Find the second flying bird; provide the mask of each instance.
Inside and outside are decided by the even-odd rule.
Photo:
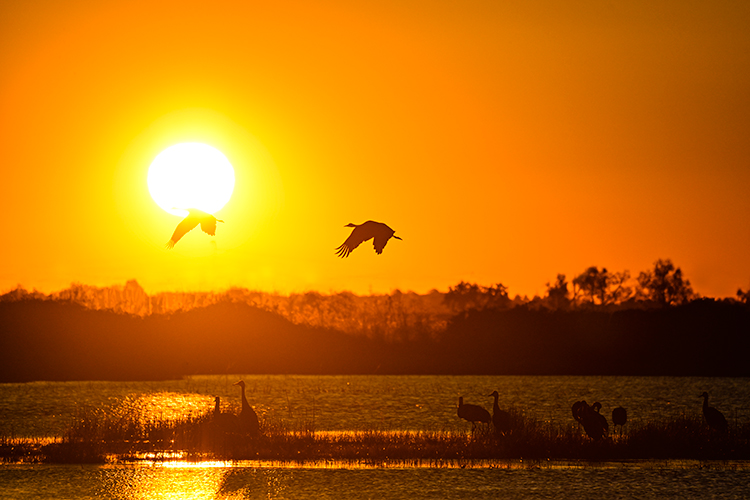
[[[342,258],[346,257],[363,242],[373,238],[374,248],[377,254],[381,254],[388,241],[391,237],[401,240],[401,238],[394,235],[395,231],[386,224],[370,220],[362,224],[350,223],[343,227],[355,227],[343,244],[336,249],[336,254]]]

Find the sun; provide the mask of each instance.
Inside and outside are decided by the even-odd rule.
[[[228,159],[216,148],[202,143],[187,142],[170,146],[155,157],[148,170],[147,182],[150,195],[159,207],[169,213],[182,216],[186,215],[185,209],[195,208],[211,214],[219,211],[231,198],[235,183],[234,169]]]

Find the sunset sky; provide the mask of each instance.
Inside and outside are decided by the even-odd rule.
[[[744,1],[477,1],[417,0],[181,1],[6,0],[0,3],[0,157],[4,219],[0,252],[0,293],[18,285],[51,293],[77,282],[104,287],[135,279],[147,290],[221,290],[233,286],[286,293],[311,290],[369,292],[446,290],[460,281],[507,285],[511,295],[542,294],[558,272],[573,277],[593,265],[637,275],[660,258],[671,258],[703,296],[731,296],[750,284],[750,4]],[[145,181],[150,163],[163,149],[181,142],[203,142],[223,152],[236,170],[233,198],[215,215],[224,220],[213,238],[194,229],[170,251],[164,248],[180,218],[163,211],[151,198]],[[333,253],[351,232],[344,225],[370,219],[388,223],[404,241],[392,240],[378,257],[368,241],[343,260]]]

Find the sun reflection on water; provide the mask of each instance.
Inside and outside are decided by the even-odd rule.
[[[157,499],[186,500],[215,498],[221,490],[224,478],[228,470],[225,463],[190,463],[170,462],[150,465],[150,467],[141,466],[116,469],[112,474],[108,474],[103,490],[108,497],[119,499]],[[158,469],[169,469],[169,473],[159,473]]]
[[[206,395],[186,393],[164,392],[157,392],[127,398],[122,402],[116,411],[126,414],[131,414],[143,421],[152,421],[156,420],[167,421],[177,420],[200,415],[209,411],[213,408],[213,398]]]

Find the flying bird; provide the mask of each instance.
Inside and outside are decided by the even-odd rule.
[[[188,232],[200,224],[202,231],[212,236],[215,236],[216,226],[216,222],[225,222],[212,215],[194,208],[187,209],[189,213],[177,226],[170,240],[167,242],[166,247],[170,249]]]
[[[336,249],[336,254],[342,258],[346,257],[363,242],[374,238],[373,242],[374,248],[377,254],[381,254],[388,241],[392,237],[401,240],[401,238],[394,235],[395,231],[385,224],[370,220],[360,224],[350,223],[343,227],[354,227],[350,235],[343,244]]]

